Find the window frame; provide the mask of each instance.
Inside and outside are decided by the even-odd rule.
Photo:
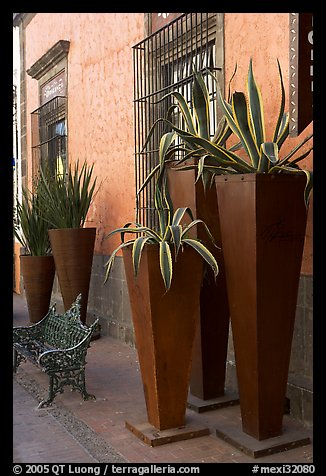
[[[208,54],[209,45],[214,44],[213,63],[209,68],[215,75],[224,94],[224,13],[184,13],[147,37],[133,47],[134,81],[135,169],[136,194],[148,174],[158,162],[158,149],[160,136],[169,130],[164,126],[157,127],[144,151],[143,147],[152,124],[167,111],[170,103],[167,99],[157,103],[166,93],[179,89],[182,94],[186,93],[186,100],[190,102],[189,90],[192,79],[192,72],[189,64],[182,75],[174,65],[182,66],[186,62],[190,63],[196,57],[196,68],[205,74],[205,69],[198,59],[200,55]],[[156,226],[154,199],[154,181],[140,194],[136,196],[136,220],[148,226]],[[162,74],[163,68],[171,68],[170,75],[178,74],[177,83],[166,79],[169,74]],[[213,136],[220,114],[220,112],[215,106],[215,120],[211,132]],[[206,82],[213,81],[206,71]],[[214,99],[213,92],[210,99]]]

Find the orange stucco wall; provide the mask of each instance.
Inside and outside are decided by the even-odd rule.
[[[132,46],[143,38],[144,26],[144,13],[38,13],[29,24],[26,31],[26,70],[32,65],[59,40],[70,40],[68,60],[68,160],[72,165],[78,158],[94,164],[94,174],[98,176],[98,191],[88,217],[87,226],[97,226],[97,236],[95,252],[109,254],[118,243],[119,236],[103,241],[103,237],[113,229],[134,219],[135,197],[133,123],[133,79]],[[38,107],[38,81],[27,76],[27,110],[28,114]],[[29,165],[31,164],[30,121],[28,116],[27,127]]]
[[[225,18],[225,86],[228,87],[228,82],[232,75],[237,63],[237,72],[232,82],[231,90],[245,91],[246,81],[250,57],[253,61],[253,69],[256,81],[261,90],[263,100],[265,116],[266,140],[271,140],[279,110],[281,97],[280,88],[280,83],[277,64],[277,58],[281,66],[285,90],[287,97],[287,111],[289,108],[288,103],[289,97],[288,93],[289,89],[289,13],[226,13]],[[308,220],[304,253],[302,267],[302,274],[312,274],[312,255],[313,251],[312,234],[312,200],[311,200],[308,213]],[[281,150],[281,156],[285,155],[300,141],[312,132],[312,123],[296,138],[290,138]],[[312,152],[307,159],[299,164],[304,168],[312,170]],[[302,153],[313,143],[309,140],[309,144],[302,148]]]
[[[71,41],[68,59],[68,149],[69,163],[73,163],[78,159],[94,163],[94,170],[100,186],[89,214],[87,226],[97,226],[96,253],[110,254],[119,241],[118,236],[108,240],[102,240],[109,231],[134,219],[135,198],[133,126],[133,79],[132,46],[144,38],[144,13],[38,13],[29,24],[26,30],[26,69],[32,65],[60,39]],[[244,90],[249,61],[252,56],[255,77],[261,89],[265,110],[267,141],[271,136],[280,103],[280,93],[277,63],[277,57],[281,65],[286,93],[289,88],[289,13],[225,13],[225,69],[226,87],[237,62],[238,70],[232,84],[232,90]],[[312,275],[312,206],[310,205],[302,273]],[[27,114],[38,108],[38,82],[27,75]],[[298,138],[290,139],[288,146],[283,147],[286,152],[313,129],[311,124]],[[29,166],[31,160],[30,121],[28,116],[27,127]],[[311,155],[302,166],[312,169]]]

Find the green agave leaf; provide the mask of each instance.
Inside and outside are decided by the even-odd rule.
[[[302,169],[302,171],[306,174],[307,180],[304,195],[306,207],[308,207],[310,197],[313,186],[313,172]]]
[[[206,170],[210,172],[210,175],[215,174],[213,175],[228,174],[234,174],[239,173],[233,169],[227,167],[223,167],[211,165],[204,165],[203,167],[204,171]],[[178,170],[182,171],[183,170],[189,170],[193,169],[197,167],[198,166],[194,164],[192,165],[187,165],[178,167]]]
[[[138,195],[145,189],[147,185],[161,168],[161,164],[160,163],[154,167],[148,175],[140,188],[137,192],[137,196]]]
[[[255,139],[257,150],[258,151],[262,143],[265,142],[265,129],[264,122],[263,103],[260,91],[256,82],[253,74],[252,63],[252,59],[250,59],[248,75],[247,79],[247,83],[249,112],[251,121],[252,129],[252,134]],[[255,164],[257,167],[258,163],[258,159]]]
[[[221,94],[221,90],[218,90],[218,94],[217,97],[219,104],[230,128],[235,135],[240,139],[241,139],[241,134],[235,121],[232,112],[232,108],[228,102],[224,100]]]
[[[292,167],[290,165],[286,166],[282,166],[276,165],[270,169],[269,173],[281,172],[292,173],[303,173],[305,174],[307,179],[304,194],[304,198],[306,207],[308,207],[310,196],[312,190],[313,184],[313,172],[303,169]]]
[[[195,182],[196,184],[198,181],[202,176],[204,168],[205,163],[205,159],[207,156],[207,154],[206,154],[198,160],[198,164],[197,166],[198,170],[197,175]]]
[[[161,191],[160,191],[157,186],[155,189],[155,193],[154,198],[155,209],[157,213],[159,221],[159,226],[160,236],[164,236],[166,231],[167,223],[166,219],[166,215],[163,203],[163,199]]]
[[[289,163],[291,158],[292,158],[297,151],[307,142],[312,138],[313,134],[310,134],[306,137],[296,146],[279,162],[279,165],[284,165]],[[293,160],[290,162],[293,163]]]
[[[193,134],[197,134],[197,130],[196,130],[192,115],[191,114],[190,109],[187,102],[184,97],[179,92],[175,91],[173,92],[168,94],[174,96],[177,101],[177,105],[175,106],[178,106],[183,117],[185,121],[185,123],[189,131]]]
[[[187,238],[184,238],[182,242],[187,244],[196,250],[209,265],[212,269],[215,277],[218,275],[219,269],[216,260],[210,251],[201,243],[196,240],[191,239]]]
[[[305,153],[294,159],[289,163],[292,165],[294,165],[306,158],[310,153],[313,149],[313,146],[309,148]]]
[[[239,142],[233,145],[234,146],[229,147],[229,150],[232,152],[234,152],[242,148],[243,147],[241,142]]]
[[[278,154],[278,147],[276,143],[272,142],[263,142],[265,143],[261,144],[261,149],[260,160],[258,166],[258,170],[257,168],[258,173],[263,173],[268,172],[269,168],[270,168],[270,164],[274,164],[273,165],[277,163],[279,159]]]
[[[171,252],[169,244],[165,241],[160,241],[159,257],[161,274],[164,282],[165,288],[167,290],[169,290],[171,285],[173,269]]]
[[[143,233],[150,237],[155,241],[157,242],[161,240],[162,239],[160,235],[156,232],[150,228],[148,227],[143,226],[129,227],[129,223],[123,227],[119,228],[118,228],[112,231],[107,235],[103,238],[106,239],[110,237],[117,233],[125,234],[126,233],[137,233],[135,234]]]
[[[282,131],[281,125],[282,125],[284,115],[285,103],[285,93],[281,69],[279,61],[277,58],[278,69],[280,78],[281,94],[281,101],[279,113],[277,121],[273,138],[273,142],[277,142],[281,131]]]
[[[269,161],[273,164],[275,164],[277,163],[279,159],[278,154],[278,147],[276,143],[272,142],[263,142],[265,143],[261,144],[261,148],[264,154],[268,157]]]
[[[74,165],[69,167],[66,181],[65,177],[60,175],[54,176],[48,168],[44,170],[40,168],[40,196],[47,206],[47,212],[44,218],[55,228],[82,228],[84,225],[89,208],[95,195],[96,177],[91,183],[94,164],[89,167],[85,161],[79,171],[79,160]]]
[[[119,251],[121,249],[132,244],[133,244],[134,240],[129,240],[129,241],[122,243],[113,251],[109,259],[105,264],[104,266],[106,269],[105,277],[104,280],[104,284],[107,282],[108,278],[113,266],[115,259],[116,255]]]
[[[170,147],[172,142],[174,141],[176,137],[176,133],[174,132],[170,132],[163,134],[163,135],[160,140],[159,151],[160,170],[162,171],[163,167],[164,167],[165,159],[166,154]]]
[[[181,225],[169,225],[169,228],[171,232],[172,239],[174,243],[175,251],[175,258],[176,260],[180,247],[181,243],[182,227]]]
[[[255,136],[253,136],[250,128],[250,124],[248,120],[249,114],[247,106],[247,102],[244,94],[240,92],[235,92],[232,97],[232,104],[233,118],[237,126],[239,133],[239,138],[243,145],[249,157],[252,164],[255,168],[258,166],[259,158],[259,151],[258,146],[260,146],[261,142],[255,142]]]
[[[46,210],[46,206],[41,198],[39,183],[39,177],[37,177],[34,182],[34,192],[30,192],[27,188],[22,188],[22,201],[16,200],[14,227],[14,233],[19,242],[24,246],[26,253],[35,256],[44,256],[50,253],[51,249],[48,233],[49,225],[42,216]]]
[[[205,83],[201,74],[199,74],[194,70],[193,76],[192,99],[194,110],[195,115],[197,120],[198,128],[198,135],[206,139],[210,139],[209,122],[209,94]]]
[[[289,113],[284,113],[280,124],[278,133],[277,134],[277,143],[279,150],[289,135]]]
[[[142,152],[144,151],[152,136],[155,130],[155,129],[160,122],[164,122],[167,120],[164,118],[158,118],[152,125],[147,135],[146,139],[142,148],[141,151]],[[170,123],[170,121],[166,121],[169,123]]]
[[[167,176],[164,169],[163,180],[163,195],[166,218],[166,228],[165,233],[162,229],[162,233],[163,239],[169,241],[171,236],[171,233],[169,228],[169,224],[170,226],[174,211],[173,210],[173,205],[172,201],[167,184]]]
[[[180,169],[182,168],[179,169],[179,164],[181,164],[191,158],[199,159],[204,152],[205,154],[205,150],[194,144],[195,145],[191,146],[195,148],[186,153],[184,157],[176,162],[178,162],[178,165],[175,166],[175,170],[182,170]]]
[[[212,243],[216,246],[214,238],[211,233],[208,227],[204,221],[200,219],[195,219],[188,225],[183,229],[182,235],[182,239],[184,239],[189,231],[195,226],[199,224],[203,224],[208,235]]]
[[[194,219],[193,216],[191,209],[188,207],[179,207],[174,213],[172,220],[172,225],[175,226],[179,225],[185,214],[187,212],[192,221]]]
[[[188,140],[193,140],[193,143],[197,144],[203,148],[209,155],[216,158],[216,160],[220,166],[232,167],[241,173],[248,173],[256,171],[250,164],[237,155],[231,151],[224,148],[205,139],[198,137],[193,137],[190,139],[188,136]]]
[[[136,275],[137,277],[142,253],[145,244],[151,240],[151,237],[146,237],[142,236],[137,238],[136,238],[133,244],[132,252],[133,270],[134,268],[135,277]]]
[[[224,116],[219,123],[220,124],[217,129],[212,140],[212,142],[217,144],[218,145],[225,146],[226,140],[231,136],[232,132]]]

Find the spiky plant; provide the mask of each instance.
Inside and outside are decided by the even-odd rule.
[[[280,81],[281,99],[279,111],[276,121],[272,141],[266,141],[264,110],[260,91],[253,74],[252,60],[250,60],[247,81],[247,95],[243,92],[234,92],[231,96],[231,100],[224,100],[218,88],[218,102],[223,113],[222,125],[212,139],[209,136],[209,94],[205,83],[202,74],[197,71],[193,71],[192,102],[190,107],[180,93],[172,93],[176,100],[179,109],[184,119],[185,127],[182,129],[165,117],[158,120],[167,123],[184,144],[185,156],[179,163],[179,169],[187,169],[196,167],[198,171],[197,179],[201,176],[205,187],[216,174],[261,173],[302,173],[306,175],[305,201],[307,205],[312,187],[312,172],[301,168],[297,165],[311,153],[312,145],[304,154],[298,155],[298,150],[311,139],[313,134],[309,134],[295,147],[282,157],[280,155],[281,148],[289,137],[289,113],[285,111],[285,93],[281,68],[277,60]],[[225,141],[232,133],[239,139],[241,147],[247,155],[245,159],[235,153],[239,147],[239,143],[229,149],[225,145]],[[180,145],[170,146],[162,160],[167,162]],[[147,177],[141,189],[142,190],[162,166],[158,165]],[[195,165],[181,165],[188,157],[194,157]]]
[[[67,178],[63,175],[57,175],[53,176],[49,169],[41,169],[40,173],[40,177],[42,184],[41,192],[42,198],[47,205],[48,211],[46,219],[53,228],[83,228],[91,204],[94,196],[97,177],[92,181],[93,168],[95,164],[88,166],[86,160],[79,170],[79,162],[77,161],[74,167],[70,166],[68,170]]]
[[[132,257],[135,276],[137,276],[144,246],[150,244],[157,247],[159,255],[160,269],[166,290],[170,290],[173,274],[173,254],[176,261],[179,252],[183,250],[187,246],[192,247],[208,264],[212,268],[215,278],[218,273],[218,265],[213,255],[199,239],[194,239],[189,237],[189,233],[192,228],[198,225],[204,226],[210,239],[215,242],[207,226],[202,220],[198,219],[194,220],[191,210],[187,207],[179,208],[174,212],[167,185],[165,173],[160,173],[157,178],[155,186],[155,209],[158,215],[159,220],[159,225],[157,230],[137,223],[128,223],[121,228],[118,228],[109,233],[106,237],[107,238],[117,233],[121,234],[121,243],[112,253],[106,265],[106,269],[105,282],[106,282],[112,269],[116,255],[124,247],[132,246]],[[171,134],[164,134],[161,139],[159,152],[160,158],[162,164],[162,157],[171,143],[172,138]],[[192,221],[187,226],[183,226],[181,222],[186,213],[189,215]],[[136,237],[125,241],[125,234],[136,234]]]
[[[34,183],[34,192],[30,192],[27,188],[22,188],[22,198],[21,203],[18,198],[14,212],[14,233],[16,237],[25,249],[25,254],[33,256],[45,256],[51,254],[51,248],[48,233],[49,223],[39,215],[47,216],[47,208],[42,198],[42,194],[40,192],[41,184],[39,178],[37,178]]]
[[[271,141],[266,140],[264,111],[261,94],[253,73],[252,60],[250,60],[247,81],[247,96],[242,92],[233,92],[230,103],[223,98],[220,90],[218,90],[218,101],[228,125],[231,130],[239,139],[246,156],[246,161],[233,151],[220,144],[188,131],[183,131],[173,126],[174,130],[185,143],[192,147],[197,147],[196,156],[201,148],[197,164],[198,168],[198,178],[206,170],[213,174],[262,173],[298,173],[305,174],[307,179],[305,191],[305,202],[308,203],[310,193],[313,185],[312,180],[313,175],[311,171],[300,168],[298,164],[309,155],[313,148],[311,145],[308,150],[299,156],[297,151],[312,138],[313,134],[310,134],[284,156],[280,155],[281,148],[289,137],[289,113],[285,111],[285,94],[281,68],[279,61],[277,61],[280,80],[281,100],[278,116],[276,118],[274,133]],[[206,104],[206,114],[202,111],[196,114],[197,120],[206,122],[206,126],[201,128],[207,127],[207,112],[208,108],[207,97],[207,90],[204,82],[198,73],[194,73],[194,88],[203,99],[199,103]]]
[[[162,122],[174,131],[174,133],[167,133],[169,137],[169,145],[165,150],[164,155],[161,155],[160,162],[151,170],[138,192],[139,195],[148,184],[158,173],[162,173],[165,164],[171,161],[181,170],[180,165],[189,159],[195,159],[195,163],[199,165],[202,163],[197,161],[205,155],[205,150],[193,141],[188,141],[185,136],[188,132],[191,138],[193,136],[209,141],[213,144],[224,146],[232,131],[228,125],[225,117],[220,118],[212,138],[210,135],[210,124],[215,121],[211,120],[210,100],[208,91],[202,75],[193,67],[193,80],[190,105],[183,95],[177,91],[172,91],[162,97],[159,102],[171,96],[177,101],[169,107],[165,117],[158,118],[153,124],[150,129],[144,144],[142,151],[146,149],[148,143],[157,126]],[[206,167],[201,170],[197,180],[201,177],[205,188],[211,184],[212,180],[212,172]],[[179,113],[179,119],[183,119],[183,129],[172,120],[172,114],[176,107]],[[228,91],[228,97],[230,100],[230,90],[231,84],[236,72],[236,67],[229,82]],[[239,142],[230,147],[230,151],[236,151],[241,145]],[[177,143],[173,143],[177,137],[182,140]],[[175,161],[175,154],[179,154],[179,158]],[[183,158],[180,160],[180,152]],[[187,169],[188,167],[181,168]]]

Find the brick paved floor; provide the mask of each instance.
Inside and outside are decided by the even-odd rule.
[[[13,408],[13,463],[70,463],[82,461],[85,463],[94,463],[96,461],[74,438],[49,412],[43,410],[39,411],[37,407],[38,402],[18,383],[14,379],[13,386],[14,403]]]
[[[118,452],[129,463],[229,463],[313,463],[313,451],[312,444],[257,459],[253,459],[217,437],[215,432],[216,426],[221,420],[239,418],[239,407],[230,407],[199,414],[191,410],[187,410],[186,421],[210,428],[210,435],[151,448],[139,439],[125,427],[125,421],[129,420],[147,422],[146,411],[136,350],[125,344],[107,336],[101,336],[101,338],[92,342],[87,355],[86,378],[88,391],[96,395],[96,401],[83,401],[78,393],[67,390],[56,397],[53,407],[61,407],[72,413],[76,419],[91,429],[95,434]],[[17,380],[23,376],[24,381],[33,382],[39,388],[40,398],[47,393],[48,377],[28,362],[18,367]],[[27,324],[26,302],[19,296],[14,294],[14,307],[13,326]],[[30,451],[35,451],[24,443],[23,432],[28,433],[28,426],[21,427],[20,452],[26,463]],[[56,444],[52,439],[48,446],[48,458],[57,453]],[[37,411],[32,407],[31,411],[36,425],[41,425],[42,419],[37,417]],[[80,454],[80,463],[87,462],[90,456]],[[14,434],[18,430],[14,426]]]

